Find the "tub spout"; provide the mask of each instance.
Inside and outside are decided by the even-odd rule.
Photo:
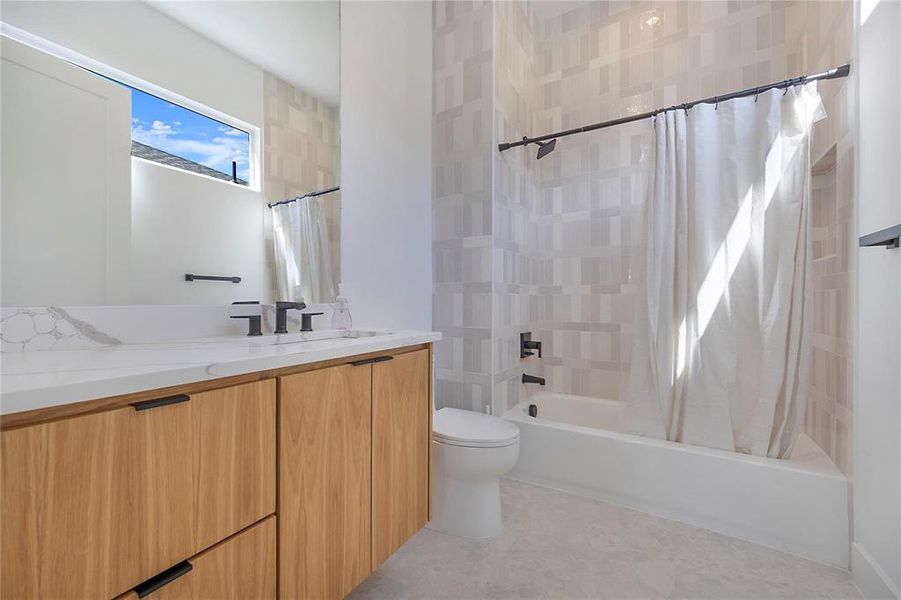
[[[544,378],[526,374],[524,373],[522,376],[522,384],[537,384],[543,386],[545,385],[545,380]]]

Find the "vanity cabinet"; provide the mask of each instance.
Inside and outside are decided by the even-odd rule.
[[[100,399],[97,406],[61,406],[59,412],[3,419],[0,435],[0,545],[0,598],[64,599],[145,597],[153,599],[246,598],[322,599],[343,598],[428,521],[431,420],[431,346],[420,345],[170,388],[157,395],[150,392]]]
[[[279,443],[280,593],[283,598],[342,598],[371,573],[370,547],[371,531],[370,499],[371,495],[371,366],[349,364],[282,377],[279,382],[279,403],[280,438]]]
[[[372,367],[372,468],[373,472],[372,505],[373,532],[372,537],[372,569],[376,568],[404,543],[425,525],[429,516],[429,491],[431,432],[430,361],[428,349],[394,356],[392,361],[374,363]]]
[[[430,394],[431,366],[429,348],[361,360],[279,378],[280,461],[279,466],[279,560],[280,596],[284,598],[335,599],[344,597],[394,551],[427,523],[429,504],[429,468],[431,403]]]
[[[150,600],[201,600],[205,599],[228,600],[276,600],[276,516],[271,516],[203,552],[177,565],[155,581],[148,582],[142,590]],[[140,597],[136,591],[130,591],[118,600],[136,600]]]
[[[137,403],[109,411],[8,430],[0,435],[0,457],[3,492],[0,537],[3,553],[0,593],[4,598],[111,598],[275,512],[275,381],[270,379],[192,395],[180,395]]]

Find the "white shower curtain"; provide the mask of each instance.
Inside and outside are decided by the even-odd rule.
[[[635,434],[771,457],[787,457],[804,422],[811,339],[811,259],[809,249],[810,136],[813,123],[825,116],[815,83],[719,103],[660,113],[655,119],[654,159],[646,206],[630,377],[626,393],[626,424]]]
[[[332,263],[331,246],[321,203],[330,200],[315,197],[300,199],[291,203],[272,207],[278,299],[312,303],[331,302],[337,295],[337,283]]]

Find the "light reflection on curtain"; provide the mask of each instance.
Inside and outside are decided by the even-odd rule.
[[[635,434],[782,459],[788,455],[804,421],[811,346],[811,262],[809,234],[810,135],[813,123],[824,116],[815,83],[726,102],[664,112],[655,118],[655,155],[646,205],[642,263],[626,409],[627,428]]]
[[[304,301],[308,304],[330,302],[336,297],[338,292],[334,269],[329,235],[322,204],[330,200],[327,196],[301,199],[291,203],[272,207],[278,300]]]

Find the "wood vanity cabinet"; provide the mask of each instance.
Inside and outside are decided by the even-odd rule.
[[[370,504],[371,492],[371,366],[342,365],[283,377],[279,381],[279,489],[280,547],[279,566],[280,594],[282,598],[342,598],[371,573],[370,548],[371,522]]]
[[[334,599],[344,597],[402,544],[427,523],[429,506],[429,468],[431,401],[430,396],[431,364],[428,348],[280,377],[279,384],[280,461],[279,466],[279,593],[282,598]]]
[[[145,589],[152,600],[260,600],[276,598],[276,516],[271,516],[193,557],[177,565],[156,582],[150,582]],[[136,600],[140,597],[134,590],[122,596],[117,600]]]
[[[372,399],[373,438],[372,453],[373,486],[372,493],[372,569],[376,568],[428,522],[429,514],[429,489],[431,432],[430,359],[427,349],[394,356],[394,360],[373,364]]]
[[[343,598],[428,521],[431,423],[431,347],[423,345],[167,389],[161,398],[148,392],[103,399],[99,406],[63,406],[58,414],[46,409],[36,417],[13,415],[0,434],[0,597],[7,599],[138,598],[140,589],[149,599],[249,598],[322,599]]]
[[[109,411],[7,430],[0,434],[2,500],[0,595],[4,598],[112,598],[275,512],[275,379],[270,379],[222,389],[143,402]]]

